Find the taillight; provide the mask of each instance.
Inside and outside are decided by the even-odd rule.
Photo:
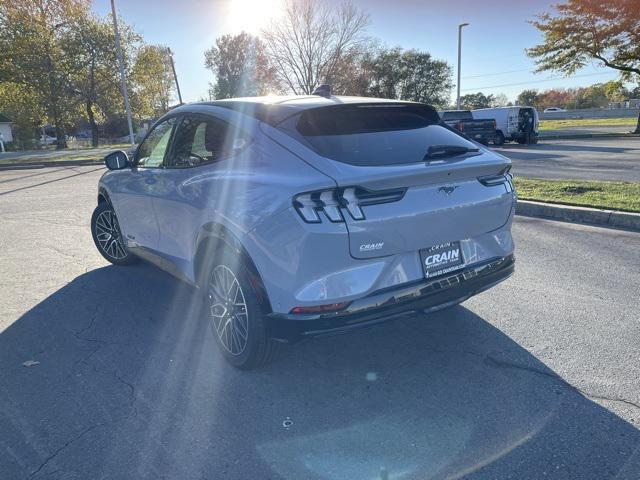
[[[478,179],[483,185],[488,186],[493,186],[503,184],[506,182],[510,183],[513,176],[509,173],[512,166],[508,166],[495,175],[479,177]]]
[[[293,200],[293,206],[306,223],[322,223],[321,212],[332,222],[344,222],[344,214],[348,213],[354,220],[365,220],[365,215],[361,207],[370,205],[393,202],[401,200],[406,192],[404,188],[380,191],[374,191],[359,187],[347,187],[343,188],[309,192],[297,195]]]
[[[464,123],[460,122],[456,125],[456,127],[459,131],[464,132]]]

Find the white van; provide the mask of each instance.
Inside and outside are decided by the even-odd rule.
[[[472,111],[473,117],[479,119],[494,119],[496,123],[496,134],[494,142],[495,145],[501,145],[506,141],[515,141],[519,143],[537,143],[539,133],[539,118],[537,110],[533,107],[523,106],[514,106],[512,107],[504,107],[480,109]]]

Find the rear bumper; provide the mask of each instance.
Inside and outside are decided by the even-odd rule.
[[[337,312],[308,315],[271,313],[267,317],[270,335],[275,338],[289,341],[293,341],[304,337],[340,333],[382,322],[399,315],[423,310],[434,311],[459,303],[505,280],[514,272],[515,259],[512,254],[468,267],[451,275],[425,280],[400,287],[378,291],[351,303],[347,308]]]

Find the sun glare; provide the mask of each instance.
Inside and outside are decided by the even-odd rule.
[[[260,29],[266,27],[271,19],[278,15],[281,7],[281,0],[230,0],[229,8],[228,23],[230,29],[235,33],[242,31],[254,34],[259,33]]]

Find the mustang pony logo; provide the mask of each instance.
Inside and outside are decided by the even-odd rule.
[[[459,188],[456,186],[443,186],[438,189],[439,192],[442,192],[448,195],[451,195],[456,188]]]

